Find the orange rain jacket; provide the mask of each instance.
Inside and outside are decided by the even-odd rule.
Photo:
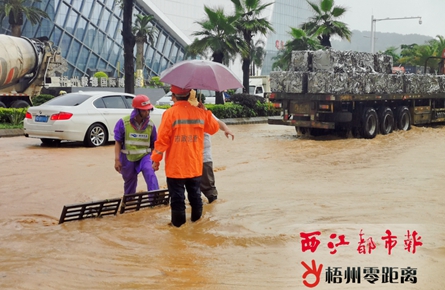
[[[164,112],[158,132],[157,140],[154,145],[154,150],[152,153],[151,159],[156,162],[161,162],[164,152],[166,153],[165,160],[165,173],[168,178],[190,178],[202,175],[204,142],[204,132],[213,135],[219,130],[219,124],[210,111],[192,106],[188,101],[177,101],[173,106]]]

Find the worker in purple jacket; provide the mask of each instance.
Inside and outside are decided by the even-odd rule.
[[[124,195],[136,193],[138,175],[141,171],[147,185],[147,190],[150,191],[159,189],[158,180],[152,167],[151,152],[154,147],[154,143],[157,139],[157,133],[155,125],[150,119],[150,111],[154,109],[148,97],[144,95],[137,95],[133,100],[132,105],[134,109],[130,115],[123,118],[118,121],[114,129],[115,141],[115,170],[123,175],[124,183]]]

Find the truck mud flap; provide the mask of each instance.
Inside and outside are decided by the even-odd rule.
[[[116,215],[119,208],[121,202],[121,198],[113,198],[115,199],[110,199],[92,202],[67,205],[64,206],[59,220],[59,224],[69,221],[80,220],[90,218],[95,218],[102,217],[108,215]]]
[[[170,200],[169,194],[167,189],[163,189],[159,190],[149,191],[128,195],[124,195],[122,199],[122,205],[120,209],[120,214],[130,211],[137,211],[143,208],[149,207],[153,207],[159,205],[168,205]]]

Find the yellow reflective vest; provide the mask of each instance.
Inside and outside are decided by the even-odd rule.
[[[139,160],[143,157],[151,152],[150,143],[150,139],[154,123],[150,120],[148,125],[145,130],[141,131],[136,130],[130,123],[130,116],[127,116],[122,119],[124,123],[125,131],[125,148],[120,151],[126,155],[128,160],[134,162]]]

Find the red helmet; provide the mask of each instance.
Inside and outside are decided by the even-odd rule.
[[[133,99],[132,104],[133,108],[144,110],[150,110],[154,107],[153,106],[150,102],[150,100],[147,96],[143,95],[136,95]]]

